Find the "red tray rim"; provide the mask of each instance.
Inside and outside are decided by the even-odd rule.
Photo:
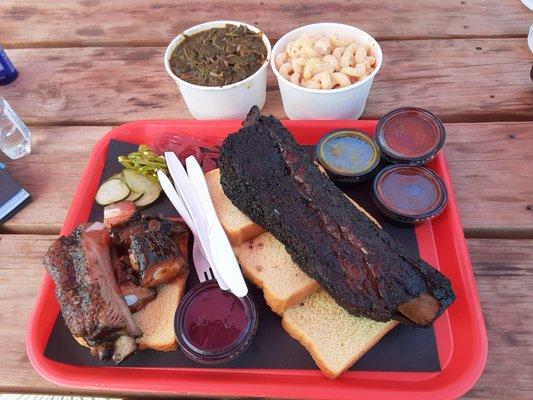
[[[467,392],[477,381],[485,366],[488,350],[486,333],[469,256],[445,159],[442,152],[430,165],[442,178],[449,192],[449,202],[443,216],[416,229],[417,236],[431,234],[445,235],[446,243],[438,243],[437,249],[445,247],[447,251],[435,252],[421,249],[421,253],[434,265],[453,262],[457,265],[451,278],[459,298],[434,325],[442,370],[438,372],[395,372],[351,371],[336,380],[329,380],[318,371],[280,370],[223,370],[128,367],[84,367],[60,363],[44,357],[44,349],[59,308],[53,294],[53,284],[49,276],[45,276],[30,319],[26,341],[28,356],[33,367],[46,379],[59,385],[86,390],[103,390],[107,392],[184,394],[223,396],[255,396],[279,398],[348,399],[356,395],[374,399],[394,398],[399,399],[431,398],[438,399],[455,398]],[[91,152],[60,234],[69,233],[81,220],[87,220],[102,171],[108,144],[111,139],[135,141],[127,137],[134,132],[139,133],[148,128],[188,130],[193,129],[196,133],[186,132],[200,137],[203,130],[217,128],[216,134],[223,136],[239,128],[241,121],[143,120],[126,123],[114,128],[98,141]],[[376,120],[347,120],[325,121],[287,120],[282,122],[287,128],[306,127],[314,132],[300,142],[313,145],[324,132],[342,127],[360,129],[372,134],[377,124]],[[273,378],[266,382],[256,375]],[[445,337],[449,330],[451,337]],[[92,180],[96,185],[88,185]]]

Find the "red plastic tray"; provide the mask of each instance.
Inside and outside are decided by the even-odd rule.
[[[51,279],[46,275],[29,323],[27,342],[28,356],[34,368],[44,377],[53,383],[81,390],[98,390],[108,392],[176,394],[215,396],[250,396],[280,398],[330,399],[409,399],[430,398],[434,400],[455,398],[467,392],[478,379],[485,365],[487,354],[487,339],[472,269],[445,160],[442,152],[429,166],[440,175],[448,188],[449,200],[444,213],[432,222],[425,223],[416,228],[420,251],[422,257],[445,273],[451,280],[457,299],[448,310],[435,322],[435,333],[441,368],[440,372],[383,372],[349,371],[336,380],[326,379],[319,370],[300,370],[228,369],[92,367],[64,364],[45,358],[44,351],[53,325],[59,311]],[[223,137],[239,129],[241,121],[141,121],[124,124],[112,130],[95,145],[80,181],[61,233],[68,234],[74,227],[88,218],[105,161],[109,140],[114,139],[139,144],[149,142],[161,135],[170,135],[179,132],[195,136],[213,135]],[[340,128],[355,128],[373,134],[377,121],[284,121],[283,123],[301,144],[315,144],[325,132]]]

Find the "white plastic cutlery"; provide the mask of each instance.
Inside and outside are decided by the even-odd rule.
[[[193,234],[196,234],[191,217],[185,205],[180,197],[176,191],[172,183],[165,173],[159,170],[157,173],[159,181],[163,190],[173,205],[189,227],[193,230]]]
[[[241,297],[245,296],[248,291],[247,286],[232,248],[224,230],[220,223],[210,196],[205,177],[201,168],[194,156],[190,156],[185,160],[190,181],[199,201],[205,217],[207,221],[208,241],[216,271],[220,274],[222,278],[236,296]]]
[[[212,269],[208,258],[204,253],[199,239],[196,227],[183,200],[179,195],[170,180],[162,171],[158,171],[158,179],[164,192],[185,222],[191,230],[194,236],[193,248],[192,255],[195,268],[200,282],[211,279],[216,279],[215,273]]]
[[[189,214],[196,229],[197,235],[202,246],[203,252],[207,257],[215,277],[218,282],[221,289],[226,290],[231,289],[218,268],[219,264],[216,259],[216,255],[212,254],[209,237],[209,233],[207,219],[197,194],[194,189],[190,179],[185,169],[176,155],[172,152],[166,152],[165,156],[170,173],[174,181],[175,186],[184,203],[188,210]]]
[[[214,279],[218,280],[207,258],[204,254],[199,240],[195,238],[192,251],[193,262],[200,282],[207,280]]]

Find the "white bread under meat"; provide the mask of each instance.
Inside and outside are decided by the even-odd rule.
[[[142,309],[137,312],[132,314],[135,321],[144,334],[140,338],[134,339],[128,336],[121,336],[115,341],[113,359],[116,362],[120,362],[137,349],[142,350],[147,349],[151,349],[159,351],[172,351],[177,349],[177,342],[174,331],[174,316],[178,305],[184,293],[188,273],[178,277],[171,283],[160,285],[157,290],[157,295],[155,299],[151,301]],[[85,347],[89,347],[83,338],[78,337],[74,337],[79,344]]]
[[[230,200],[226,197],[220,184],[220,173],[216,170],[209,173],[208,185],[219,218],[228,235],[240,240],[248,238],[246,243],[234,246],[235,252],[246,277],[263,290],[266,302],[273,311],[282,316],[282,326],[293,338],[297,340],[308,350],[316,364],[327,377],[336,378],[350,367],[396,325],[397,321],[379,322],[367,318],[354,316],[338,305],[332,297],[320,287],[316,281],[307,276],[288,254],[283,245],[268,232],[261,233],[252,238],[250,232],[254,232],[253,222],[232,204]],[[379,227],[378,222],[354,201],[350,199],[359,210],[364,213]]]
[[[248,241],[253,239],[265,231],[265,230],[255,223],[247,216],[235,207],[229,198],[226,196],[220,183],[220,173],[219,169],[215,169],[205,174],[209,191],[219,219],[232,246],[238,246]]]
[[[113,360],[118,363],[120,362],[137,349],[142,350],[147,349],[151,349],[159,351],[172,351],[177,349],[177,342],[174,331],[174,316],[177,308],[185,291],[185,287],[189,271],[187,267],[186,272],[175,278],[172,282],[160,285],[157,289],[157,295],[155,299],[146,304],[144,308],[132,314],[135,321],[143,333],[141,337],[134,339],[128,336],[121,336],[115,341],[114,346]],[[181,235],[176,243],[181,253],[185,255],[188,251],[189,233]],[[89,347],[83,338],[75,337],[76,341],[83,346]]]
[[[319,284],[313,279],[306,275],[286,251],[282,243],[269,233],[265,232],[254,239],[234,249],[245,276],[257,286],[262,289],[266,303],[275,313],[282,315],[284,311],[298,303],[320,288]]]
[[[133,318],[144,334],[136,340],[139,350],[150,349],[161,351],[172,351],[177,349],[177,342],[174,330],[174,317],[178,306],[184,294],[189,268],[186,268],[186,271],[169,283],[160,285],[157,289],[157,294],[155,299],[151,301],[143,308],[133,314]],[[182,255],[188,255],[189,233],[180,235],[176,243]]]
[[[161,351],[172,351],[177,349],[177,343],[174,330],[174,316],[179,303],[184,293],[188,273],[178,277],[171,283],[160,285],[157,290],[157,294],[156,298],[148,303],[144,308],[133,314],[134,320],[143,332],[142,336],[136,339],[139,350],[150,349]]]
[[[379,322],[363,317],[357,317],[347,312],[343,307],[339,306],[331,296],[324,290],[320,289],[309,296],[300,303],[285,311],[282,320],[282,326],[292,337],[300,342],[309,352],[317,365],[325,375],[331,378],[336,378],[347,370],[369,350],[378,343],[381,338],[397,325],[398,321]]]
[[[293,338],[297,340],[308,350],[316,364],[327,377],[335,378],[351,367],[356,361],[376,344],[387,333],[397,325],[397,321],[379,322],[363,317],[356,317],[337,304],[333,298],[295,264],[280,242],[269,233],[264,233],[255,239],[234,249],[246,277],[263,290],[265,300],[271,309],[282,317],[282,326]]]

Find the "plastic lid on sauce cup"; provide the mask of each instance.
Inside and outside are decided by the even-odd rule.
[[[358,182],[368,178],[372,175],[379,163],[380,159],[380,154],[379,149],[373,139],[366,134],[360,131],[349,129],[339,129],[331,132],[322,137],[316,147],[316,156],[321,165],[325,168],[329,176],[335,180],[347,182]]]
[[[426,110],[413,107],[404,107],[392,111],[388,113],[379,120],[376,130],[376,141],[381,151],[383,157],[390,162],[414,165],[421,165],[429,162],[435,157],[444,144],[446,135],[444,126],[438,117]]]
[[[443,182],[436,173],[426,167],[403,165],[392,165],[383,169],[377,174],[373,183],[372,197],[377,207],[390,219],[402,225],[418,224],[422,222],[436,217],[444,210],[447,200],[447,192]]]
[[[248,295],[241,299],[230,292],[222,290],[214,279],[197,285],[185,295],[177,310],[174,323],[175,333],[181,349],[185,355],[194,361],[204,364],[217,364],[231,361],[243,353],[250,345],[256,332],[258,322],[256,306]]]

